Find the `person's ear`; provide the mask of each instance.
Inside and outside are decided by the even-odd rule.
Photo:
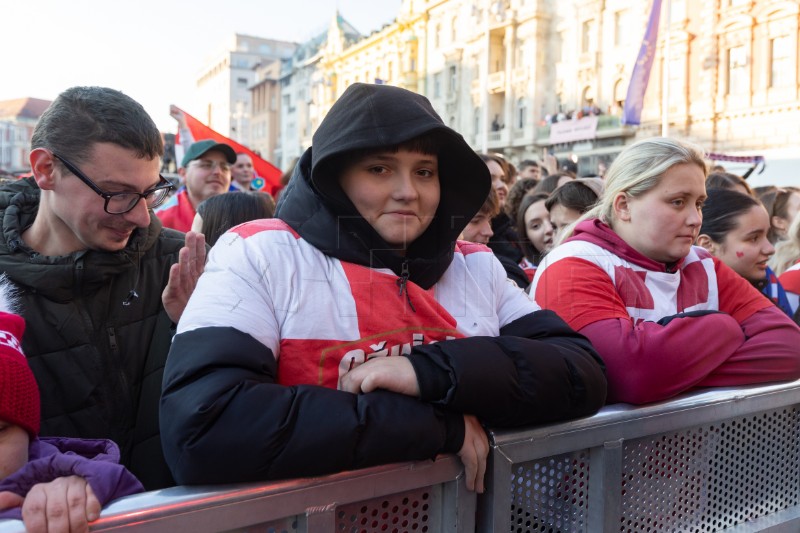
[[[186,176],[186,169],[185,167],[182,167],[178,168],[177,172],[181,177],[185,178]]]
[[[771,225],[782,232],[787,232],[789,223],[785,218],[775,215],[771,217]]]
[[[31,168],[34,179],[41,190],[53,190],[55,183],[55,158],[52,153],[45,149],[41,148],[37,148],[31,151],[29,158]]]
[[[615,219],[626,222],[630,222],[631,218],[629,198],[627,194],[623,192],[616,194],[613,200],[612,205],[615,217]]]
[[[716,255],[717,248],[715,243],[707,234],[702,234],[698,236],[695,244],[703,248],[713,255]]]

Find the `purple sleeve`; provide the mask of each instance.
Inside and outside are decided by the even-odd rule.
[[[697,385],[736,352],[745,341],[745,337],[739,324],[729,315],[722,313],[714,313],[700,316],[678,315],[664,324],[652,322],[642,322],[635,326],[630,319],[611,318],[594,322],[582,328],[579,332],[588,337],[606,364],[609,385],[608,394],[608,403],[622,402],[639,404],[662,400],[676,395]]]
[[[118,498],[144,491],[143,485],[126,468],[116,462],[119,456],[117,446],[110,441],[69,439],[36,439],[30,445],[31,459],[23,468],[0,482],[0,491],[11,491],[24,497],[35,484],[51,482],[59,477],[75,475],[86,479],[102,506]],[[0,518],[10,518],[21,519],[20,507],[0,511]],[[60,451],[59,446],[69,442],[70,451]]]

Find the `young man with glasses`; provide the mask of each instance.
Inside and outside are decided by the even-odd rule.
[[[159,173],[163,144],[160,132],[140,104],[116,90],[98,87],[74,87],[61,94],[42,116],[33,133],[30,160],[33,177],[3,185],[0,189],[0,268],[19,289],[21,312],[28,325],[21,343],[41,390],[41,435],[112,439],[121,447],[122,461],[150,490],[173,483],[162,457],[157,412],[163,368],[181,306],[176,307],[175,286],[185,286],[204,260],[203,241],[193,234],[185,238],[191,249],[181,252],[185,235],[164,228],[151,211],[166,199],[170,185]]]
[[[188,233],[191,228],[197,207],[203,201],[211,197],[227,192],[231,184],[231,169],[237,158],[235,151],[228,145],[208,139],[192,143],[184,156],[178,173],[184,178],[185,186],[163,206],[156,213],[165,227]]]

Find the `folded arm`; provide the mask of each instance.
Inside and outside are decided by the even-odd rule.
[[[439,453],[458,452],[464,440],[464,417],[412,397],[383,390],[359,395],[317,386],[284,386],[276,383],[277,364],[271,351],[250,336],[235,329],[227,328],[204,328],[180,334],[175,338],[166,369],[160,416],[165,456],[176,480],[181,484],[237,482],[318,475],[391,462],[432,458]]]

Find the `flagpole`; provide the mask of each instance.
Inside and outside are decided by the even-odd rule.
[[[671,0],[668,0],[666,8],[667,12],[665,29],[664,66],[662,73],[662,113],[661,137],[669,137],[669,80],[671,69],[670,53],[671,45],[671,33],[670,29],[671,23]]]

